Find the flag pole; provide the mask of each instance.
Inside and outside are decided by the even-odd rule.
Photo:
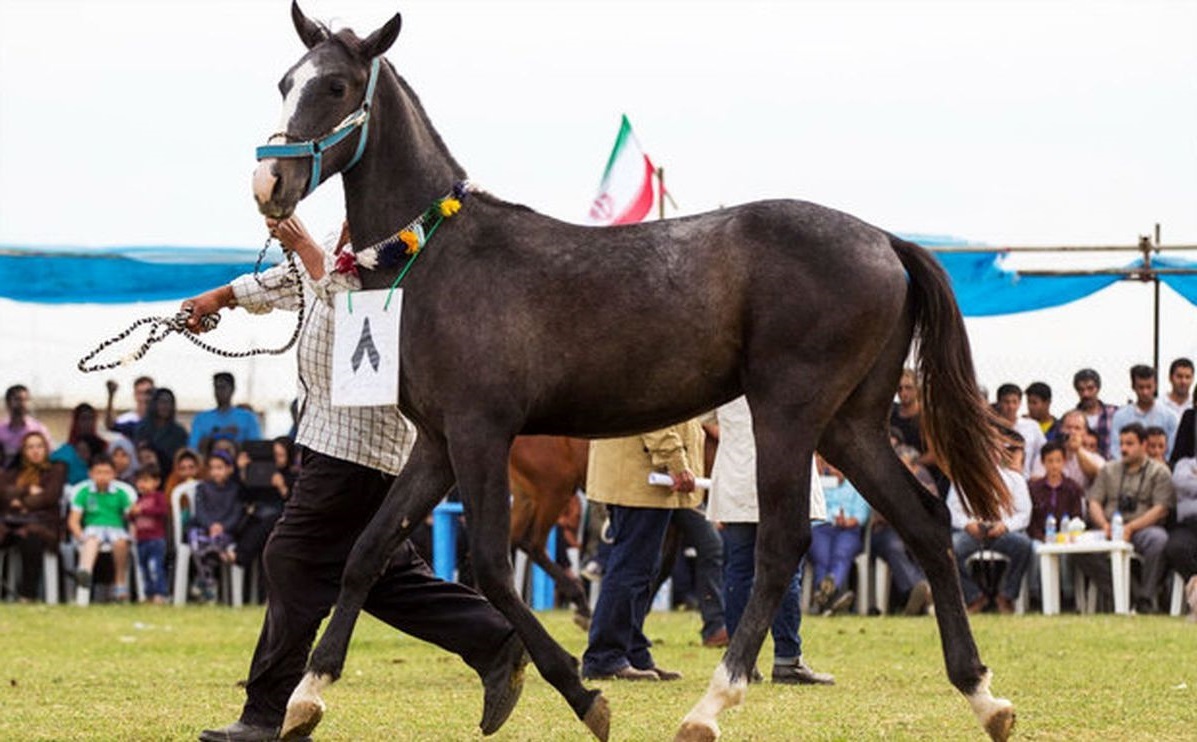
[[[665,219],[665,203],[664,198],[665,194],[664,181],[664,168],[659,166],[656,170],[657,184],[658,216],[659,220]]]

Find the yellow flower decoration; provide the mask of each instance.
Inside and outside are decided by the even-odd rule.
[[[405,252],[409,255],[415,254],[421,247],[418,236],[413,232],[409,230],[404,230],[399,233],[400,240],[405,243],[406,247]]]
[[[442,217],[450,217],[457,213],[461,208],[461,202],[455,198],[450,197],[442,200],[439,205],[439,210]]]

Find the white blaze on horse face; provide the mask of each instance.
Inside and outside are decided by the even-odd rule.
[[[295,114],[304,89],[317,77],[319,70],[311,59],[305,61],[292,72],[291,79],[291,85],[284,98],[278,133],[291,132],[291,121]]]

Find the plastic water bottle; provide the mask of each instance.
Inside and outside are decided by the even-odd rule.
[[[1069,515],[1066,512],[1059,521],[1058,528],[1058,534],[1056,540],[1059,543],[1064,543],[1067,541],[1068,533],[1068,527],[1070,523]]]
[[[1124,540],[1124,522],[1123,517],[1120,511],[1115,511],[1111,523],[1111,541],[1118,542]]]
[[[1056,542],[1057,536],[1057,521],[1053,513],[1048,513],[1045,523],[1045,535],[1044,542],[1050,544]]]

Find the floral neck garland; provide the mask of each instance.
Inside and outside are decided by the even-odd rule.
[[[340,273],[357,274],[359,266],[367,270],[397,266],[404,256],[410,256],[408,261],[413,260],[445,219],[453,216],[462,208],[462,203],[475,188],[468,182],[463,180],[454,184],[450,193],[434,202],[423,212],[402,229],[374,244],[359,251],[344,250],[336,255],[335,270]]]

